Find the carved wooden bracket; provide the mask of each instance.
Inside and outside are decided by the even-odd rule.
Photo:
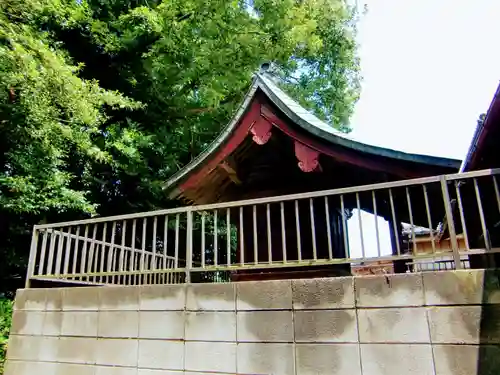
[[[266,119],[261,117],[251,126],[250,131],[253,135],[252,140],[260,145],[264,145],[270,138],[272,134],[271,131],[272,125],[273,124]]]
[[[295,141],[295,155],[299,161],[298,165],[300,169],[304,172],[312,172],[316,170],[321,168],[318,159],[320,153],[317,151],[307,146],[300,142]]]

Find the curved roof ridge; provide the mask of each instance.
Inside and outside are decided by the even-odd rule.
[[[261,73],[257,73],[258,85],[278,108],[284,112],[291,120],[295,122],[305,130],[331,143],[337,144],[341,146],[376,155],[405,160],[448,167],[460,168],[460,161],[458,160],[428,155],[408,153],[406,152],[369,144],[358,141],[353,138],[329,125],[304,108],[276,85],[272,80]]]
[[[330,143],[362,152],[385,157],[444,167],[459,169],[461,161],[457,160],[427,155],[413,154],[360,142],[355,140],[321,120],[298,103],[276,85],[264,71],[255,74],[251,86],[234,115],[227,125],[208,147],[185,166],[168,179],[164,187],[166,189],[172,186],[198,166],[201,162],[207,158],[223,143],[236,127],[255,95],[259,89],[293,122],[307,132]]]
[[[186,165],[171,176],[165,184],[164,189],[167,189],[180,180],[183,176],[192,171],[195,167],[216,150],[219,145],[225,140],[236,126],[253,98],[258,88],[259,88],[257,76],[254,76],[251,86],[235,113],[229,122],[219,135],[197,156],[194,158]]]

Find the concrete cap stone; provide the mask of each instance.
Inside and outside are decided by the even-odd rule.
[[[190,311],[236,311],[236,288],[234,283],[214,283],[212,284],[192,284],[187,286],[187,292],[186,309]]]
[[[358,276],[354,277],[356,300],[357,307],[385,307],[420,306],[424,306],[424,297],[422,275],[418,273],[398,274],[366,276]]]
[[[134,286],[111,286],[107,287],[101,287],[97,288],[99,295],[99,306],[100,310],[139,310],[139,293],[140,287]]]
[[[303,279],[304,280],[292,280],[293,309],[326,309],[353,308],[355,304],[354,291],[354,277],[339,277],[337,278]]]
[[[139,298],[140,310],[164,310],[177,311],[185,309],[186,299],[186,289],[185,285],[153,285],[149,286],[142,286],[139,288],[140,294]]]
[[[237,299],[237,310],[253,310],[292,309],[292,295],[291,280],[279,280],[277,281],[268,281],[242,282],[236,283]]]
[[[455,271],[427,272],[423,273],[423,280],[425,295],[425,301],[427,305],[454,305],[477,304],[500,304],[500,270],[457,270]]]
[[[19,289],[16,293],[15,301],[14,306],[14,310],[26,310],[41,311],[45,310],[46,306],[46,289]]]
[[[77,287],[73,288],[61,288],[62,298],[62,311],[97,311],[99,308],[99,291],[100,287]]]

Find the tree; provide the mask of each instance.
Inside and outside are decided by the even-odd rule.
[[[3,136],[0,141],[3,154],[0,158],[0,207],[1,233],[4,240],[0,248],[0,275],[20,278],[26,263],[31,227],[36,222],[52,215],[65,214],[90,214],[95,212],[96,207],[86,188],[92,181],[92,166],[96,164],[112,165],[115,161],[107,149],[99,148],[95,141],[101,134],[101,125],[105,123],[112,127],[106,112],[112,112],[116,109],[127,110],[139,108],[139,104],[125,98],[121,94],[101,89],[96,81],[85,80],[78,77],[79,68],[70,64],[70,60],[65,52],[57,49],[46,33],[36,31],[28,25],[13,22],[4,15],[14,17],[9,7],[0,20],[0,83],[3,89],[0,95],[0,125]],[[76,173],[69,168],[72,164],[79,172],[80,183],[75,185]],[[124,142],[122,137],[115,137],[111,143]],[[0,281],[1,286],[10,286]]]
[[[22,274],[29,248],[30,226],[42,220],[74,219],[91,214],[105,215],[153,209],[176,204],[167,200],[161,188],[164,181],[203,149],[227,122],[247,90],[252,76],[262,62],[271,61],[277,66],[285,90],[334,126],[347,131],[352,110],[359,93],[358,63],[354,39],[355,13],[341,0],[256,0],[252,1],[202,0],[4,0],[0,5],[2,13],[0,27],[0,81],[2,85],[0,120],[6,136],[0,141],[6,153],[0,164],[0,212],[7,244],[1,244],[0,255],[11,270],[0,272],[5,275]]]

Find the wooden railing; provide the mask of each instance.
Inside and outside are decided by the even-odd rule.
[[[402,268],[418,271],[419,267],[410,266],[448,256],[447,268],[464,268],[470,256],[499,252],[496,224],[500,222],[500,202],[497,178],[500,170],[481,171],[274,197],[199,206],[194,206],[117,216],[34,226],[27,280],[27,285],[33,280],[59,280],[82,283],[135,285],[214,281],[230,281],[233,274],[278,268],[350,265],[385,260],[405,263]],[[417,247],[417,239],[422,231],[431,237],[430,251],[420,252]],[[439,245],[445,239],[449,245],[447,249]],[[457,242],[457,233],[464,237],[464,241]]]

